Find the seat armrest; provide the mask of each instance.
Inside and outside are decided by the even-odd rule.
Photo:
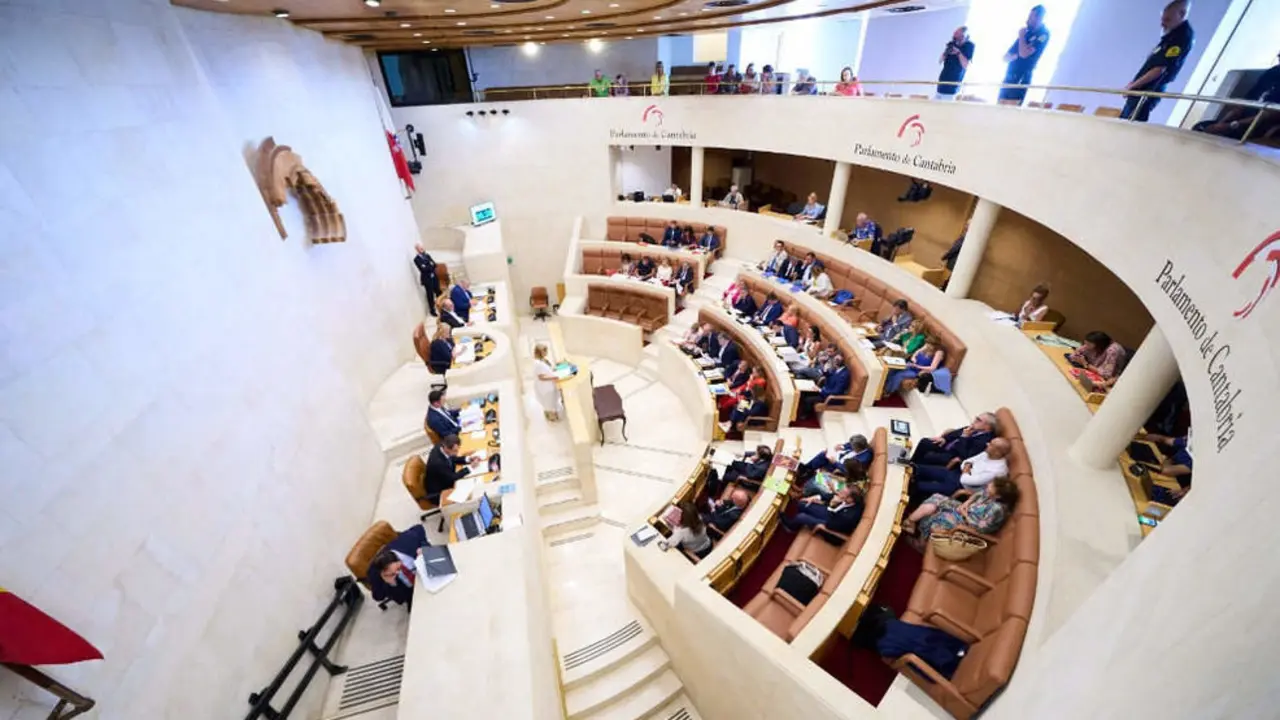
[[[956,619],[940,608],[929,611],[923,620],[971,645],[979,640],[980,636],[974,628]]]
[[[681,553],[695,565],[700,562],[701,558],[686,548],[682,546],[679,548]]]
[[[824,411],[830,409],[845,408],[852,404],[854,400],[853,396],[847,395],[831,395],[816,407],[820,411]]]
[[[959,525],[951,532],[961,532],[974,537],[984,540],[990,545],[997,545],[1000,541],[998,537],[983,533],[968,525]]]
[[[977,595],[981,595],[993,589],[994,585],[984,578],[962,567],[953,564],[945,566],[938,579],[962,586],[969,585],[973,586],[964,588]],[[956,580],[963,580],[957,584]]]
[[[830,529],[824,524],[820,524],[814,528],[815,534],[820,534],[830,539],[836,540],[840,544],[844,544],[850,541],[851,535],[837,532]]]
[[[769,416],[749,416],[744,423],[744,428],[759,428],[767,426],[773,419]]]
[[[931,684],[943,685],[950,683],[944,678],[934,669],[914,653],[906,653],[891,663],[891,667],[900,672],[909,671],[922,678]]]
[[[706,527],[708,533],[712,534],[718,539],[723,539],[725,533],[716,526],[707,522]]]
[[[773,597],[795,614],[798,615],[805,610],[805,606],[784,590],[778,587],[773,593]]]

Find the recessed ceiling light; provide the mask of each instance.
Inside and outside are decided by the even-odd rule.
[[[537,31],[542,31],[546,29],[542,27],[541,27],[536,28]]]
[[[586,14],[591,14],[591,12],[589,9],[585,9],[581,11],[581,14],[588,15]]]
[[[411,23],[400,23],[400,27],[403,28],[407,28],[411,27]]]
[[[289,11],[284,9],[276,9],[272,11],[274,17],[283,19],[289,17]]]
[[[641,28],[637,29],[637,32],[645,32],[645,29]]]
[[[524,35],[524,39],[527,40],[531,39],[531,36],[526,35],[525,37]]]
[[[687,16],[688,13],[686,12],[681,12],[680,11],[679,16],[684,17],[682,16]]]
[[[501,6],[497,4],[491,4],[491,9],[499,9]]]
[[[615,8],[619,7],[619,4],[617,3],[610,3],[609,6],[611,8]]]
[[[508,34],[513,32],[513,31],[509,29],[504,31],[506,32],[504,33],[508,33]]]
[[[660,20],[663,18],[660,16],[654,16],[653,20]]]
[[[566,34],[562,34],[562,37],[569,37],[569,34],[565,33]]]
[[[634,38],[630,36],[628,36],[624,39],[628,40],[632,40]]]
[[[455,13],[456,11],[455,9],[451,8],[447,8],[443,11],[446,13]]]
[[[413,37],[421,37],[423,33],[413,33]]]
[[[455,24],[458,26],[465,26],[467,23],[464,21],[460,21]]]
[[[432,42],[428,40],[424,40],[423,42],[422,40],[422,44],[429,44]]]
[[[379,7],[381,3],[381,0],[364,0],[364,4],[369,7],[374,8]]]
[[[544,19],[549,20],[553,20],[554,18],[555,17],[551,15],[547,15]]]

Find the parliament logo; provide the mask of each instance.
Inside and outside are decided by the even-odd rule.
[[[925,134],[925,128],[920,119],[920,115],[916,114],[907,118],[901,125],[896,136],[901,139],[908,139],[910,147],[916,147],[920,145]]]
[[[660,108],[655,104],[651,104],[645,108],[642,117],[642,122],[647,125],[653,120],[656,126],[663,125],[664,115]]]
[[[1256,298],[1234,312],[1234,317],[1242,319],[1248,317],[1252,312],[1280,282],[1280,230],[1267,238],[1248,254],[1232,274],[1233,278],[1237,279],[1256,262],[1267,262],[1266,274],[1259,292]]]

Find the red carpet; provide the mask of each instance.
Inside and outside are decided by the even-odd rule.
[[[821,427],[819,417],[813,416],[812,417],[798,418],[791,423],[791,427],[803,428],[820,429]]]
[[[757,595],[767,580],[783,561],[787,551],[796,536],[787,532],[779,526],[763,549],[756,562],[738,582],[727,598],[738,607],[743,608]]]
[[[885,396],[876,401],[873,405],[874,407],[889,408],[906,408],[907,404],[904,398],[896,392]]]
[[[835,678],[873,705],[878,705],[897,675],[875,652],[856,647],[838,635],[818,664]],[[876,592],[871,601],[873,605],[879,604],[891,607],[897,616],[905,611],[915,582],[921,572],[923,557],[905,541],[899,541],[895,546]]]

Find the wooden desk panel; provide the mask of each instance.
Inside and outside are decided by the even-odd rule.
[[[1056,345],[1047,345],[1036,340],[1038,335],[1046,334],[1039,331],[1029,330],[1022,331],[1054,364],[1059,370],[1063,376],[1085,403],[1091,413],[1096,413],[1106,396],[1102,393],[1092,392],[1086,389],[1071,371],[1075,369],[1066,359],[1069,350]]]

